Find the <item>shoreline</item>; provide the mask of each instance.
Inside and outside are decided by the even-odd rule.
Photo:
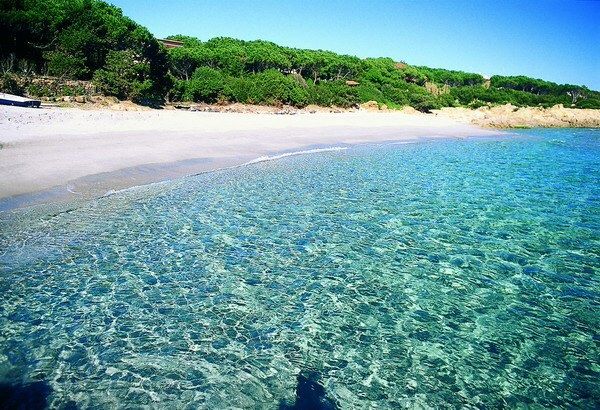
[[[98,198],[109,192],[240,165],[268,156],[278,155],[310,149],[339,146],[346,147],[362,144],[462,137],[493,136],[502,133],[434,115],[387,112],[364,112],[322,113],[291,115],[258,115],[251,113],[184,112],[169,110],[153,110],[130,112],[49,108],[38,110],[2,106],[0,114],[0,212],[43,203]]]

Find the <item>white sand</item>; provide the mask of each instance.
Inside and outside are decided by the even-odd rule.
[[[139,175],[132,171],[121,175],[118,188],[170,178],[196,172],[244,163],[258,157],[316,146],[330,146],[394,140],[412,140],[425,137],[457,137],[490,135],[497,132],[482,129],[453,120],[432,115],[371,112],[298,114],[290,115],[190,112],[158,110],[131,112],[50,108],[42,109],[30,109],[0,106],[0,198],[7,198],[63,186],[70,191],[83,189],[83,184],[72,183],[83,177],[137,167],[142,170]],[[185,160],[204,159],[196,162]],[[163,164],[148,167],[147,164]],[[171,163],[180,165],[168,167]]]

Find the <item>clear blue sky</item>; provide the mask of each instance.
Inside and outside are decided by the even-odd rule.
[[[521,74],[562,83],[582,84],[600,91],[600,0],[471,0],[358,1],[350,0],[254,0],[174,0],[164,1],[142,0],[108,0],[159,37],[175,34],[192,35],[204,40],[217,36],[228,36],[247,40],[265,39],[287,46],[328,50],[365,57],[390,57],[412,64],[463,70],[485,74]]]

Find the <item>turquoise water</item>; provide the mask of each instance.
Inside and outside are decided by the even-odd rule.
[[[5,396],[31,389],[52,407],[77,408],[147,407],[160,408],[283,408],[317,391],[324,408],[466,407],[493,408],[528,406],[592,408],[600,404],[600,134],[597,130],[528,130],[512,136],[362,147],[292,157],[129,190],[56,214],[27,210],[5,215],[0,225],[0,383]]]

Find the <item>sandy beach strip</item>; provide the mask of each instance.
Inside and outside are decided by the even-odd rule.
[[[29,204],[28,197],[38,202],[60,194],[98,196],[112,189],[119,189],[245,163],[259,157],[311,148],[388,141],[407,141],[423,138],[489,136],[498,133],[434,115],[414,115],[390,112],[305,113],[293,115],[193,112],[166,110],[129,111],[91,110],[50,108],[32,109],[2,106],[0,112],[0,210]]]

